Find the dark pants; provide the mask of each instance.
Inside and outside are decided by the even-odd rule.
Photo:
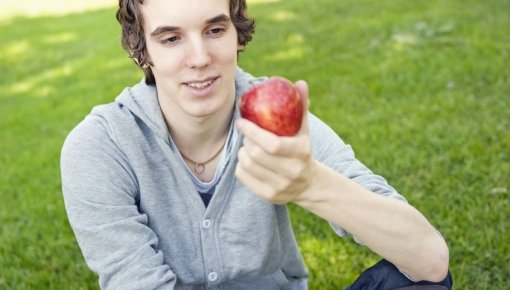
[[[423,290],[443,290],[452,289],[453,281],[450,271],[447,276],[443,281],[436,283],[424,281],[414,282],[408,279],[391,263],[383,259],[363,272],[352,285],[345,289],[348,290],[404,290],[408,289]]]

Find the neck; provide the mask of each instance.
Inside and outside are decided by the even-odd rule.
[[[234,107],[233,102],[231,105],[212,115],[203,117],[183,116],[179,116],[179,113],[163,111],[170,134],[175,144],[178,148],[180,152],[198,161],[205,160],[211,156],[211,152],[215,152],[224,144],[229,132],[231,121],[233,115]]]
[[[187,165],[194,173],[197,178],[204,182],[208,182],[213,179],[219,160],[219,156],[227,140],[231,119],[231,113],[228,119],[224,119],[222,124],[217,126],[208,126],[208,122],[196,124],[183,124],[183,126],[169,126],[169,131],[176,146],[183,157]],[[190,131],[185,131],[187,127]]]
[[[203,160],[211,156],[211,152],[214,152],[224,144],[229,132],[232,114],[231,114],[221,122],[214,122],[212,121],[203,123],[193,124],[188,123],[180,124],[176,126],[168,125],[170,134],[175,144],[182,153],[196,160]]]

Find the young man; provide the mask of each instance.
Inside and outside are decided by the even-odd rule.
[[[443,239],[422,215],[380,177],[375,175],[355,158],[351,149],[327,126],[311,114],[304,115],[300,132],[295,137],[279,137],[238,116],[238,97],[252,85],[263,80],[254,78],[237,67],[237,55],[251,39],[255,24],[247,17],[245,0],[120,0],[117,17],[123,28],[123,45],[146,74],[142,82],[124,90],[113,103],[96,107],[69,135],[63,147],[61,164],[64,199],[70,222],[89,267],[98,274],[102,289],[307,289],[307,272],[293,234],[285,204],[292,202],[327,220],[339,235],[350,234],[389,261],[412,280],[442,281],[448,273],[448,249]],[[308,100],[307,83],[298,80],[295,87]]]

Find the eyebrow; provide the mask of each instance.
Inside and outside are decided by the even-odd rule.
[[[161,26],[157,28],[152,32],[150,33],[151,37],[156,37],[159,35],[166,33],[175,31],[179,29],[179,27],[175,26]],[[212,24],[224,22],[229,22],[230,18],[226,15],[224,14],[220,14],[205,21],[205,24]]]

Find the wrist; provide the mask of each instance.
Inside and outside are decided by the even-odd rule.
[[[293,202],[301,207],[306,208],[311,205],[320,202],[324,200],[324,195],[322,194],[327,191],[323,188],[327,187],[327,182],[326,178],[330,173],[328,172],[329,168],[318,161],[314,159],[311,162],[309,176],[309,183],[306,189],[298,195],[296,199]]]

